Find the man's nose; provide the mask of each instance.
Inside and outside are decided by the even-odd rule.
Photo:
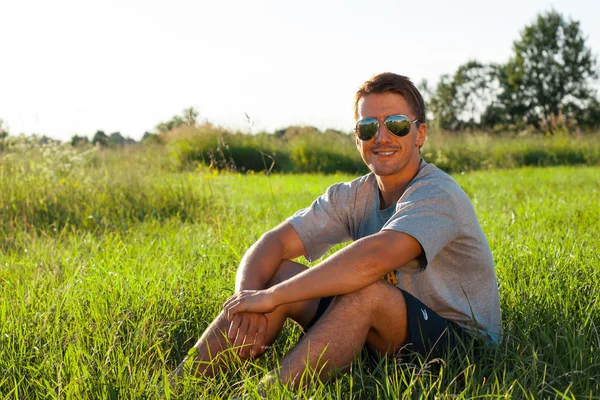
[[[375,143],[388,143],[392,141],[391,133],[390,133],[385,125],[385,124],[380,122],[378,131],[375,137]]]

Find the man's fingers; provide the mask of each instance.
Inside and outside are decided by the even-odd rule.
[[[225,311],[227,319],[230,321],[232,321],[233,316],[238,313],[239,313],[238,308],[239,310],[240,297],[239,299],[240,294],[239,293],[233,295],[227,299],[223,306],[223,310]],[[232,313],[232,310],[236,310],[234,311]]]
[[[227,318],[230,322],[232,321],[234,316],[242,312],[241,305],[238,299],[230,299],[224,304],[223,309],[225,313]]]
[[[250,351],[255,339],[258,327],[256,321],[256,319],[249,316],[245,316],[249,321],[248,329],[246,333],[245,338],[239,351],[239,355],[243,358],[247,357]]]
[[[240,317],[241,321],[241,322],[238,329],[237,328],[237,333],[233,347],[237,347],[242,345],[248,329],[249,322],[247,318],[243,318],[243,316]]]
[[[265,341],[267,326],[267,318],[261,315],[258,321],[258,327],[254,344],[252,348],[252,355],[255,356],[261,354],[264,350]]]
[[[233,318],[233,317],[241,312],[239,302],[235,301],[237,302],[232,303],[227,307],[227,311],[229,316],[229,318]]]
[[[231,320],[230,327],[229,325],[228,337],[230,341],[233,341],[236,337],[241,321],[241,316],[237,315],[235,315]]]

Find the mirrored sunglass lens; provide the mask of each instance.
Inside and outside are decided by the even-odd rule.
[[[357,126],[358,132],[358,137],[362,140],[368,140],[375,136],[378,130],[378,121],[375,119],[368,118],[370,119],[365,119],[358,122]]]
[[[385,120],[385,124],[389,131],[393,134],[397,136],[404,136],[409,133],[411,124],[409,120],[405,117],[401,116],[390,116]]]

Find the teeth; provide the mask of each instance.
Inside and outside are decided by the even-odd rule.
[[[389,152],[378,152],[378,154],[385,155],[390,155],[394,153],[395,152],[391,151]]]

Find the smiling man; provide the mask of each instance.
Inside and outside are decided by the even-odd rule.
[[[496,277],[491,252],[468,197],[450,176],[422,160],[420,151],[427,134],[424,101],[408,77],[383,72],[362,84],[355,97],[355,139],[357,148],[371,173],[350,182],[333,185],[308,207],[297,212],[280,225],[263,235],[246,253],[238,269],[235,294],[227,300],[221,312],[196,343],[194,373],[212,375],[224,360],[218,355],[233,347],[241,358],[260,355],[276,338],[286,319],[290,318],[302,326],[307,333],[281,361],[281,368],[267,375],[265,382],[276,379],[297,387],[307,366],[318,371],[322,379],[346,368],[363,348],[382,356],[395,356],[401,351],[413,351],[428,357],[442,355],[459,341],[474,338],[482,342],[497,343],[502,330]],[[301,255],[310,261],[318,259],[334,244],[353,242],[310,269],[291,260]],[[183,362],[175,373],[182,375]]]

